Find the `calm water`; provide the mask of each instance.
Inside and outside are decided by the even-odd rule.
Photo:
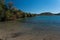
[[[30,23],[44,23],[42,24],[47,23],[49,24],[54,23],[60,23],[60,16],[36,16],[38,17],[27,18],[23,19],[23,22]]]
[[[35,17],[22,19],[22,21],[20,22],[27,23],[27,25],[31,25],[36,26],[37,29],[43,28],[41,29],[46,30],[50,30],[54,31],[52,30],[56,31],[60,31],[60,16],[39,16]]]

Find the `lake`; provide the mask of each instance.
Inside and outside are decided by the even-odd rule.
[[[29,17],[29,18],[25,18],[20,20],[16,22],[3,22],[3,23],[0,23],[0,30],[1,30],[0,33],[1,36],[0,36],[1,38],[4,38],[2,37],[3,35],[4,37],[9,37],[9,38],[7,38],[8,40],[60,40],[60,16],[36,16],[36,17]],[[12,35],[9,34],[16,33],[16,34],[19,34],[20,35],[13,38],[13,37],[11,37]],[[6,35],[8,35],[6,36]],[[5,36],[4,35],[5,35]],[[10,35],[10,36],[9,36]]]
[[[36,17],[32,17],[32,18],[25,18],[25,19],[23,19],[20,22],[22,22],[22,23],[27,23],[27,25],[34,25],[38,27],[41,27],[42,28],[43,27],[44,29],[46,29],[46,30],[48,29],[48,30],[52,30],[53,31],[53,30],[59,30],[60,31],[60,16],[36,16]],[[50,27],[46,29],[46,27]],[[50,29],[49,29],[50,28]],[[55,28],[55,29],[54,29]]]

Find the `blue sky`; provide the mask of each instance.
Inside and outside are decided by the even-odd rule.
[[[26,12],[37,13],[46,12],[59,13],[60,11],[60,0],[6,0],[6,2],[11,1],[13,2],[15,7],[17,7],[17,8],[22,10]]]

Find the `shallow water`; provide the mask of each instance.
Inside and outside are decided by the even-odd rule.
[[[60,31],[60,16],[39,16],[35,17],[22,19],[22,21],[20,22],[25,23],[29,25],[33,25],[37,26],[38,29],[39,27],[45,29],[52,30],[53,32],[53,30],[58,31]],[[49,29],[49,28],[50,28],[51,29]]]
[[[0,38],[6,39],[7,36],[7,40],[60,40],[60,16],[36,16],[38,17],[26,18],[25,18],[16,22],[6,22],[0,23]],[[14,36],[14,32],[17,36],[15,36],[14,38],[13,34]],[[11,36],[11,34],[12,34],[12,35]],[[17,34],[18,34],[19,35],[17,35]]]

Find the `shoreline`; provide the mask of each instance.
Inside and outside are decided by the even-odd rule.
[[[35,27],[35,25],[30,25],[30,26],[29,28],[27,24],[20,23],[16,22],[18,23],[15,23],[11,22],[13,23],[9,22],[11,23],[7,22],[9,23],[4,24],[6,23],[2,24],[4,23],[0,24],[0,39],[6,40],[4,39],[9,40],[59,40],[60,38],[59,34],[60,36],[60,32],[56,31],[49,31],[39,30],[41,29],[37,30],[38,29],[34,30],[32,30],[36,28]]]

